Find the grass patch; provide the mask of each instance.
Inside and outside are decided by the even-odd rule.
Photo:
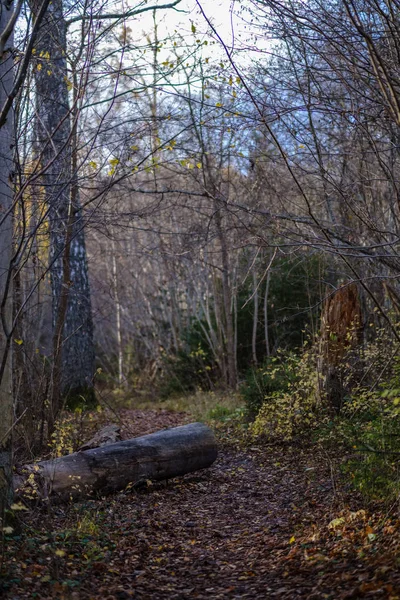
[[[195,393],[173,397],[161,401],[157,401],[145,399],[131,402],[129,408],[146,409],[161,409],[173,412],[183,412],[187,413],[196,421],[223,420],[241,411],[243,407],[243,399],[239,393],[231,392],[224,392],[196,391]]]

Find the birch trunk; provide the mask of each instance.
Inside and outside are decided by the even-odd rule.
[[[119,296],[119,287],[116,252],[116,247],[114,237],[111,238],[112,257],[112,277],[114,296],[116,323],[117,348],[118,360],[118,385],[122,386],[125,382],[123,364],[123,349],[122,338],[121,315],[121,304]]]
[[[72,86],[68,78],[66,55],[67,48],[66,29],[62,0],[52,0],[42,24],[35,52],[36,61],[35,76],[37,104],[37,131],[41,162],[46,169],[42,183],[45,190],[45,198],[49,212],[50,250],[53,326],[55,330],[55,352],[59,365],[55,364],[55,396],[59,393],[73,400],[82,396],[90,402],[93,398],[94,352],[92,314],[85,242],[83,216],[79,209],[79,194],[74,179],[76,175],[77,161],[73,154],[74,132],[71,127],[68,89]]]
[[[227,361],[227,382],[230,387],[236,388],[237,384],[237,376],[236,367],[234,333],[232,307],[232,291],[229,278],[230,267],[229,260],[226,236],[222,224],[221,208],[216,205],[215,217],[216,229],[221,251],[222,275],[222,302],[225,330],[225,344]]]
[[[13,405],[11,367],[11,338],[12,316],[11,273],[13,249],[12,218],[13,186],[12,182],[13,164],[13,113],[10,109],[5,123],[0,130],[0,411],[1,415],[0,424],[0,518],[3,523],[4,512],[12,499],[12,447]],[[7,41],[0,58],[0,107],[4,106],[5,101],[12,88],[13,82],[13,59],[10,50],[14,44],[12,32]],[[7,1],[1,0],[0,35],[3,33],[13,13],[13,4]]]

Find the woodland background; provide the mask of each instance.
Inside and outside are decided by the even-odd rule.
[[[1,318],[0,345],[0,497],[3,516],[12,499],[12,461],[32,460],[45,452],[65,452],[70,446],[57,446],[61,423],[99,404],[114,409],[129,398],[133,405],[179,406],[179,397],[204,398],[211,417],[234,421],[253,436],[292,442],[303,436],[348,451],[343,470],[357,489],[385,500],[398,498],[400,382],[399,342],[400,122],[400,3],[396,0],[356,0],[302,1],[251,0],[232,4],[232,31],[219,28],[202,3],[110,4],[91,0],[75,2],[3,2],[0,23],[0,304]],[[178,30],[168,33],[163,22],[179,10],[181,22]]]

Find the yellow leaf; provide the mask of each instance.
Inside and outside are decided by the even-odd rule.
[[[92,160],[92,161],[89,162],[90,167],[94,168],[92,169],[97,169],[97,164],[96,162]]]
[[[42,67],[41,63],[40,62],[37,66],[37,70],[40,71],[41,71]]]
[[[221,102],[217,102],[215,106],[218,107],[222,107],[222,103]]]
[[[196,33],[196,28],[194,24],[192,22],[191,29],[191,30],[193,34]]]
[[[200,163],[196,163],[197,168],[200,169],[202,168],[202,164]]]
[[[55,553],[56,556],[63,557],[66,555],[66,552],[62,550],[56,550]]]
[[[73,85],[71,81],[69,80],[67,76],[65,76],[64,79],[65,82],[68,90],[69,92],[72,89]]]
[[[290,544],[293,544],[295,541],[295,536],[292,536],[289,541]]]
[[[15,530],[12,527],[8,526],[7,526],[3,528],[3,533],[6,534],[10,534]]]
[[[19,344],[19,346],[23,344],[23,340],[21,339],[14,339],[14,341],[18,346]]]
[[[30,510],[20,502],[21,503],[16,503],[12,504],[10,508],[15,511],[26,510],[24,511]]]
[[[333,520],[328,524],[328,528],[331,529],[335,529],[340,526],[344,524],[345,524],[345,518],[341,517]]]

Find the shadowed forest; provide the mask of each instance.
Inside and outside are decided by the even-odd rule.
[[[317,599],[400,598],[400,242],[400,2],[396,0],[220,0],[124,1],[0,0],[0,590],[4,598],[83,599]]]

